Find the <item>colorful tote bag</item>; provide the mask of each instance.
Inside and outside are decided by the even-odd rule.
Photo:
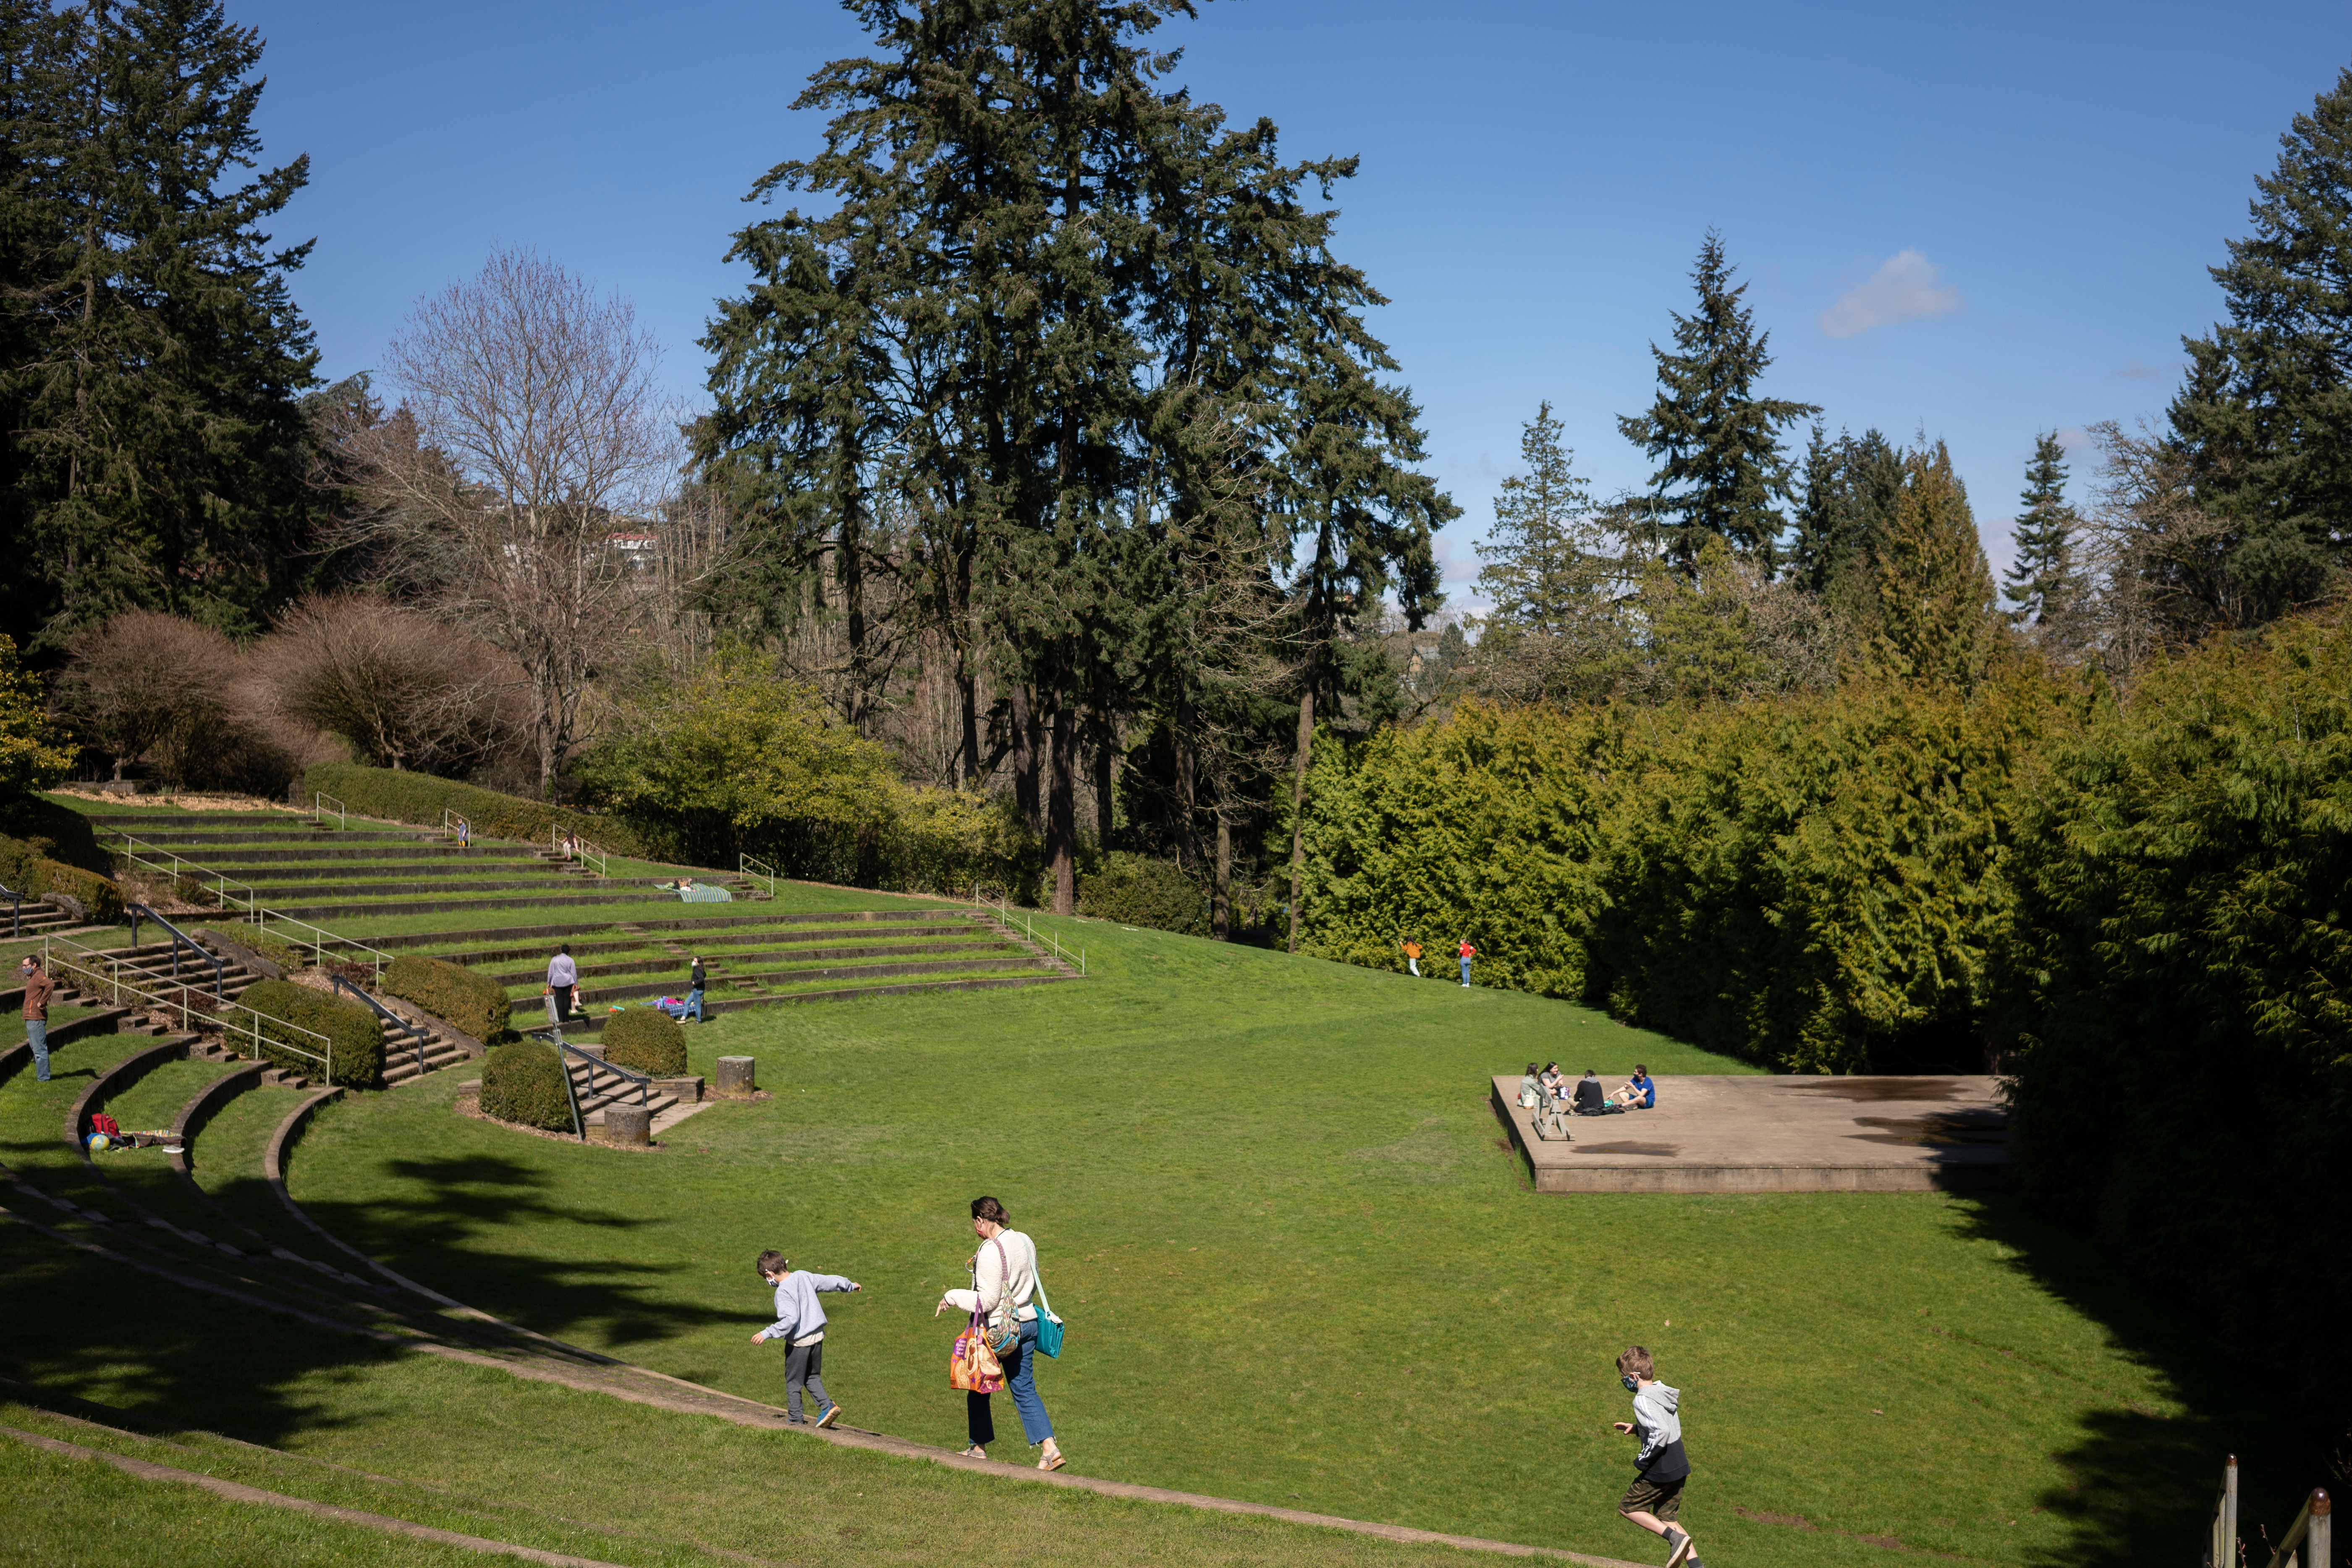
[[[1003,1390],[1007,1384],[1001,1362],[987,1344],[985,1325],[981,1313],[973,1311],[964,1331],[958,1336],[951,1352],[950,1374],[952,1388],[971,1393],[990,1394]]]

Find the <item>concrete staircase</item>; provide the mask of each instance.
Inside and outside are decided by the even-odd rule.
[[[565,1067],[571,1077],[583,1123],[592,1127],[603,1127],[606,1107],[614,1103],[638,1104],[641,1092],[647,1096],[644,1101],[651,1111],[656,1134],[666,1124],[664,1117],[682,1105],[681,1096],[663,1089],[657,1083],[643,1090],[637,1083],[594,1060],[585,1061],[565,1051]],[[593,1057],[601,1054],[601,1046],[578,1046]]]

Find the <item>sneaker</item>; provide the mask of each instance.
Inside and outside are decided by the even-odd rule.
[[[1693,1542],[1689,1535],[1678,1530],[1670,1530],[1667,1537],[1672,1548],[1665,1568],[1685,1568],[1693,1552]]]
[[[835,1403],[829,1403],[819,1412],[814,1423],[818,1428],[829,1428],[835,1423],[841,1413],[841,1407]]]

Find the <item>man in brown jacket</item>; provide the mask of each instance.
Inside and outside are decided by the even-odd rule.
[[[23,959],[20,969],[25,993],[23,1014],[25,1036],[32,1046],[37,1071],[37,1081],[47,1082],[50,1077],[47,1036],[47,1006],[55,987],[54,983],[42,967],[37,955],[29,953]]]

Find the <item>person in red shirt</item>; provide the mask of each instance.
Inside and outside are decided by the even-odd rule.
[[[1458,952],[1462,986],[1468,989],[1471,984],[1470,975],[1472,960],[1477,952],[1465,936],[1459,942]]]
[[[24,1034],[33,1048],[37,1081],[47,1082],[50,1078],[50,1065],[47,1039],[47,1006],[56,986],[45,971],[37,956],[28,953],[21,962],[20,972],[25,995],[23,1008]]]

